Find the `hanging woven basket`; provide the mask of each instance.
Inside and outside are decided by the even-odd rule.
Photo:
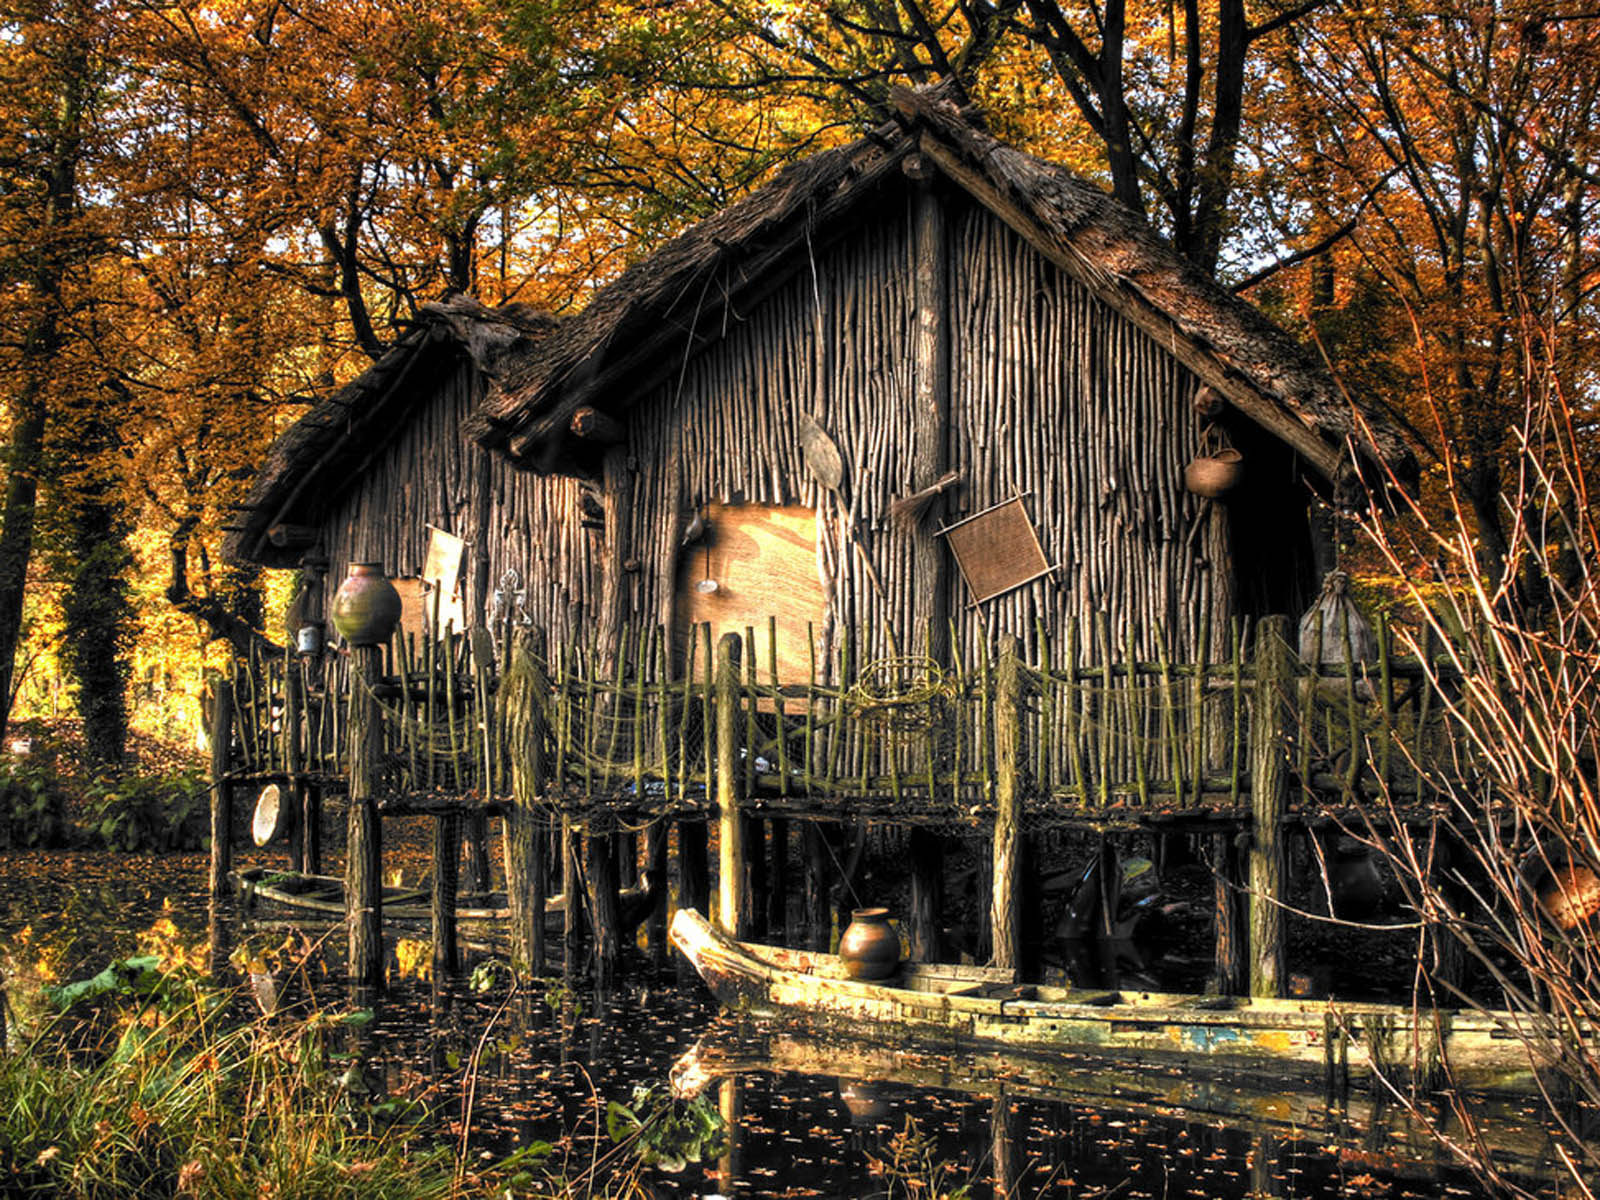
[[[1241,476],[1243,459],[1239,451],[1227,447],[1213,453],[1198,455],[1187,464],[1184,473],[1184,486],[1191,492],[1204,498],[1217,499],[1224,497],[1236,487]]]
[[[1234,490],[1240,479],[1243,468],[1243,455],[1227,443],[1226,435],[1214,424],[1208,424],[1202,432],[1197,453],[1184,469],[1184,485],[1190,492],[1207,499],[1220,499]]]

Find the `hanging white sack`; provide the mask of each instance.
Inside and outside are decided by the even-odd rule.
[[[1300,620],[1298,635],[1298,650],[1301,661],[1341,664],[1346,660],[1346,622],[1348,622],[1348,644],[1355,663],[1373,663],[1379,659],[1377,639],[1372,626],[1349,594],[1349,577],[1344,571],[1334,570],[1326,576],[1317,599]]]

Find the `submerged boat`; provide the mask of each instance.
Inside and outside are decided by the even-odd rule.
[[[975,966],[907,963],[880,983],[852,980],[838,956],[732,940],[691,909],[680,909],[671,925],[671,938],[725,1007],[752,1015],[781,1017],[871,1038],[881,1044],[917,1043],[948,1048],[991,1046],[1031,1053],[1073,1051],[1130,1064],[1201,1064],[1213,1069],[1290,1072],[1338,1087],[1376,1074],[1390,1080],[1445,1081],[1477,1088],[1525,1088],[1533,1083],[1525,1021],[1512,1013],[1452,1012],[1398,1005],[1087,989],[1016,983],[1010,972]]]
[[[248,911],[256,911],[264,905],[310,918],[343,919],[345,912],[343,878],[256,867],[232,871],[230,878],[242,905]],[[385,887],[381,896],[384,920],[410,924],[427,924],[431,921],[430,890]],[[463,893],[457,898],[456,919],[463,923],[505,923],[511,914],[504,893]],[[647,882],[621,892],[621,920],[625,929],[632,929],[647,916],[657,894]],[[565,897],[558,895],[546,900],[545,919],[552,922],[565,915]]]

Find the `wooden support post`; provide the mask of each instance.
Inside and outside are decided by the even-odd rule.
[[[436,979],[454,972],[459,965],[456,912],[461,844],[461,813],[437,813],[433,822],[431,899],[430,910],[433,945],[433,970]]]
[[[1288,805],[1288,733],[1285,702],[1292,682],[1289,642],[1289,618],[1277,614],[1263,619],[1257,629],[1254,656],[1255,676],[1251,707],[1250,752],[1253,827],[1249,857],[1250,995],[1260,997],[1281,996],[1284,983],[1284,918],[1281,903],[1284,896],[1285,861],[1282,824]]]
[[[790,848],[790,821],[778,817],[769,822],[771,862],[768,878],[766,927],[770,938],[782,945],[789,944],[788,900],[790,888],[789,852]]]
[[[492,885],[490,865],[488,816],[485,810],[480,806],[467,814],[465,822],[468,851],[468,860],[473,890],[479,894],[488,892]]]
[[[746,815],[743,822],[744,835],[746,882],[743,890],[744,914],[741,918],[741,926],[750,932],[748,936],[763,942],[768,940],[768,905],[770,901],[768,851],[766,838],[768,822],[756,817]]]
[[[990,962],[994,967],[1016,971],[1020,965],[1022,832],[1022,798],[1020,770],[1026,755],[1022,744],[1021,681],[1018,638],[1008,634],[1000,643],[994,706],[995,788],[996,811],[993,838],[993,870],[991,911],[992,947]]]
[[[703,914],[708,913],[710,904],[710,882],[707,821],[698,817],[678,822],[679,884],[680,903]]]
[[[910,957],[914,962],[937,962],[942,960],[942,951],[939,920],[943,902],[944,849],[942,839],[933,831],[920,827],[912,827],[909,839],[909,858],[912,872],[910,886],[910,909],[907,920]]]
[[[911,488],[916,493],[937,486],[947,469],[951,402],[948,232],[940,194],[925,176],[916,190],[913,217],[915,308]],[[925,631],[927,656],[944,666],[949,658],[949,553],[932,531],[945,504],[936,494],[922,513],[923,523],[911,533],[913,628]],[[921,962],[940,960],[939,912],[942,904],[943,845],[936,833],[915,828],[910,833],[911,895],[907,920],[911,957]]]
[[[646,938],[652,960],[658,966],[664,964],[668,957],[668,889],[667,884],[669,840],[667,821],[658,818],[646,828],[644,843],[644,883],[650,890],[651,908],[645,924]]]
[[[592,915],[596,989],[602,992],[608,991],[614,981],[620,950],[620,917],[614,844],[615,835],[591,831],[584,838],[584,869],[589,887],[590,911]]]
[[[501,690],[501,705],[511,769],[512,801],[505,817],[503,847],[510,913],[510,949],[513,970],[524,979],[543,971],[545,944],[545,905],[549,890],[549,872],[546,842],[547,817],[541,804],[546,785],[545,740],[545,706],[549,698],[549,683],[540,664],[544,651],[543,631],[534,630],[517,633]]]
[[[304,871],[306,830],[303,797],[305,789],[302,743],[303,681],[300,667],[292,647],[285,652],[284,707],[282,725],[284,757],[289,779],[282,802],[288,807],[289,829],[289,864],[291,870]]]
[[[743,767],[739,760],[741,717],[740,663],[743,641],[737,633],[727,633],[719,640],[715,670],[716,800],[718,815],[719,857],[718,927],[726,934],[740,940],[748,938],[744,820],[741,812]]]
[[[1436,822],[1431,830],[1432,846],[1424,892],[1433,902],[1427,929],[1427,977],[1442,1005],[1456,1004],[1465,973],[1466,949],[1462,941],[1461,923],[1474,898],[1471,889],[1456,880],[1453,868],[1459,857],[1454,838],[1444,823]]]
[[[296,785],[296,794],[302,810],[302,856],[299,868],[305,874],[321,874],[323,865],[323,846],[322,825],[323,801],[321,788],[312,784],[302,782]]]
[[[348,938],[348,973],[351,984],[361,986],[381,984],[383,965],[381,877],[381,825],[376,809],[376,766],[380,756],[382,732],[373,688],[379,676],[382,648],[377,646],[355,646],[352,651],[348,730],[349,748],[349,785],[345,885]]]
[[[616,861],[616,875],[619,889],[631,888],[637,884],[639,879],[638,853],[639,849],[639,840],[636,833],[629,831],[619,831],[613,839]]]
[[[830,854],[826,843],[827,827],[818,821],[805,821],[802,828],[802,838],[804,857],[803,908],[802,922],[805,949],[827,952],[830,948],[832,931],[831,908],[829,903],[828,868]]]
[[[219,679],[214,693],[211,721],[211,821],[210,892],[213,899],[227,896],[228,876],[232,867],[232,819],[231,786],[228,780],[229,756],[232,739],[233,708],[231,682]]]
[[[563,976],[569,987],[576,974],[581,941],[584,904],[579,855],[578,835],[571,819],[563,816],[561,824],[561,859],[564,906],[563,915]]]
[[[1218,992],[1225,995],[1243,995],[1248,985],[1248,977],[1244,912],[1246,891],[1240,851],[1234,834],[1226,833],[1209,835],[1208,857],[1213,874],[1214,979]]]

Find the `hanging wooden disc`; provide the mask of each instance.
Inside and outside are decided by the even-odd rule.
[[[277,784],[269,784],[258,794],[252,821],[252,837],[257,846],[267,846],[282,833],[286,811],[282,801],[282,791]]]

